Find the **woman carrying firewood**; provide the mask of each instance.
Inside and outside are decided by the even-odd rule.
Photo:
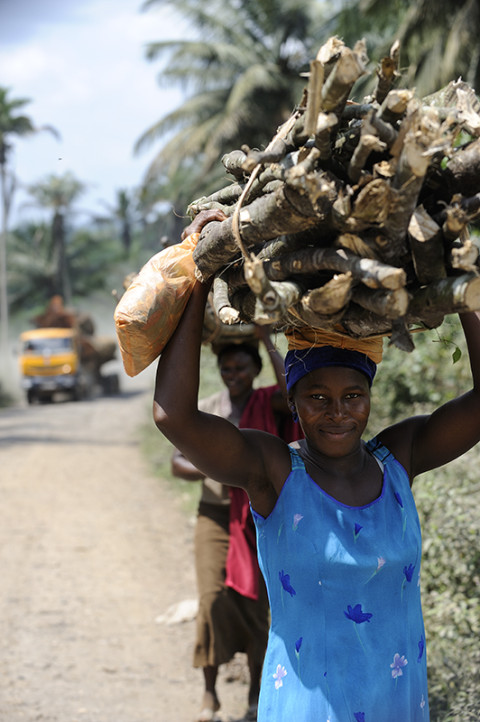
[[[370,389],[381,349],[377,347],[340,347],[329,339],[322,343],[320,333],[313,344],[304,346],[294,333],[285,363],[288,399],[306,437],[292,446],[269,433],[237,428],[222,419],[198,411],[197,398],[202,324],[208,286],[197,283],[178,327],[159,360],[154,400],[154,421],[161,432],[207,476],[247,491],[256,525],[259,562],[268,588],[272,624],[262,676],[258,718],[261,722],[314,722],[424,722],[429,720],[425,638],[420,596],[421,535],[411,484],[416,476],[459,457],[480,441],[480,319],[477,313],[461,314],[473,379],[472,389],[427,415],[412,417],[385,429],[367,444],[361,439],[370,414]],[[195,231],[212,217],[199,215],[192,224]]]

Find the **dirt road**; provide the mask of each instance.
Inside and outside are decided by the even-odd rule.
[[[138,448],[138,428],[150,415],[151,377],[141,375],[139,380],[122,380],[123,393],[117,397],[0,410],[0,722],[191,722],[197,713],[201,689],[201,673],[191,668],[194,621],[169,626],[155,621],[172,605],[195,597],[193,558],[193,526],[166,485],[151,476]],[[246,683],[228,681],[228,668],[221,676],[219,688],[224,720],[241,720],[246,698]]]

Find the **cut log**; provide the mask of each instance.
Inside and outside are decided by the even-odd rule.
[[[442,230],[429,215],[421,205],[412,213],[408,228],[408,233],[413,263],[418,281],[422,284],[427,284],[432,281],[446,277],[445,260],[445,251],[443,240]]]
[[[404,286],[406,282],[406,275],[403,269],[387,265],[372,259],[361,257],[344,248],[305,248],[301,250],[283,255],[276,259],[264,262],[265,274],[272,280],[284,280],[290,276],[301,274],[314,274],[321,270],[327,270],[344,273],[349,273],[357,280],[372,288],[398,289]]]
[[[473,271],[480,272],[480,266],[478,265],[480,250],[478,243],[471,239],[465,239],[465,241],[459,241],[453,245],[450,254],[450,263],[453,269],[472,272]]]
[[[240,230],[243,241],[247,246],[258,244],[286,233],[295,233],[315,226],[328,217],[329,208],[335,197],[335,185],[326,178],[320,178],[318,185],[325,201],[325,210],[323,214],[319,212],[320,196],[317,196],[315,209],[304,194],[283,187],[275,192],[254,200],[240,212]],[[203,230],[193,255],[200,279],[207,279],[223,266],[238,255],[239,250],[232,231],[232,222],[229,218],[224,221],[208,224]]]
[[[480,277],[475,272],[458,276],[441,279],[419,289],[413,296],[409,305],[409,313],[421,318],[423,315],[434,312],[444,314],[461,313],[480,309]]]
[[[384,100],[391,88],[398,74],[397,72],[398,68],[400,45],[397,39],[393,44],[390,50],[389,56],[384,57],[381,62],[376,71],[377,77],[377,85],[374,94],[375,99],[377,103],[381,104]]]
[[[382,290],[373,291],[361,286],[357,286],[353,292],[353,301],[359,306],[374,313],[378,316],[388,319],[394,319],[404,317],[407,313],[409,302],[409,293],[403,288],[388,291]]]
[[[397,42],[378,67],[375,93],[359,103],[348,100],[355,82],[365,73],[368,63],[363,41],[350,49],[336,36],[323,44],[310,64],[307,86],[291,118],[277,131],[265,149],[255,150],[244,147],[224,156],[222,161],[234,182],[215,193],[192,203],[188,210],[191,215],[208,208],[221,208],[227,217],[223,222],[211,222],[203,229],[193,255],[198,280],[214,277],[214,313],[226,323],[272,323],[279,329],[289,326],[335,329],[352,336],[388,335],[392,343],[407,351],[414,347],[410,334],[416,327],[436,328],[447,314],[480,309],[480,245],[469,227],[480,219],[480,104],[473,89],[462,81],[454,81],[439,93],[422,100],[409,88],[396,88],[400,49]]]
[[[351,298],[353,281],[352,274],[350,272],[343,274],[334,275],[332,279],[328,281],[320,287],[311,290],[304,294],[301,302],[303,308],[322,315],[330,316],[338,313],[345,309]]]
[[[227,325],[237,324],[240,320],[238,311],[230,306],[228,285],[224,278],[220,275],[217,275],[214,280],[212,291],[212,302],[214,310],[221,322]]]

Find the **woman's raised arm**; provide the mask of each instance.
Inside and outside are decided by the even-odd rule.
[[[209,288],[205,285],[196,283],[178,327],[162,353],[158,365],[154,395],[153,414],[156,426],[182,454],[204,474],[225,484],[245,488],[254,507],[260,514],[268,515],[273,507],[276,497],[275,487],[279,488],[289,473],[290,463],[288,448],[282,440],[264,432],[249,430],[239,430],[227,420],[198,410],[199,368],[204,311]]]
[[[381,439],[397,456],[407,469],[412,479],[417,475],[431,469],[440,467],[465,453],[480,441],[480,314],[475,312],[460,314],[460,320],[465,334],[472,376],[472,389],[441,406],[428,416],[414,417],[389,428],[379,435]]]

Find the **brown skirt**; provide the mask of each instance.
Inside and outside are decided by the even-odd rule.
[[[197,617],[196,638],[193,660],[194,667],[217,666],[228,662],[236,652],[246,652],[250,661],[262,665],[268,637],[269,618],[267,593],[263,579],[260,574],[259,599],[253,600],[243,596],[225,585],[225,568],[229,542],[229,507],[200,502],[195,535],[195,554],[199,608]]]

